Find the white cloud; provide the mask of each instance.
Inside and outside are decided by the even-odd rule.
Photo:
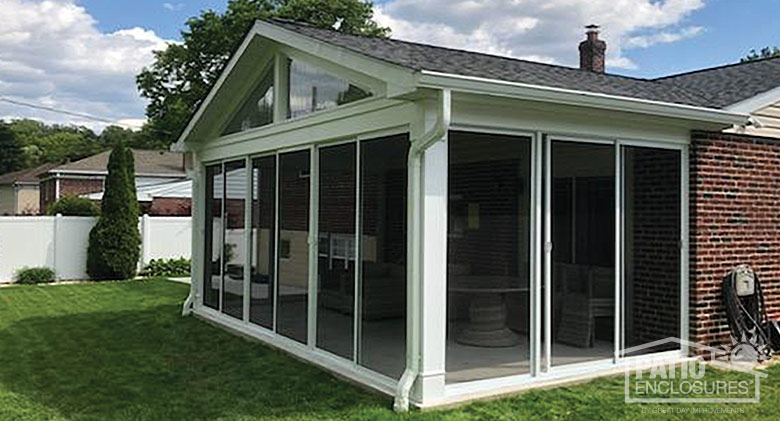
[[[179,11],[184,9],[185,5],[184,3],[171,3],[165,2],[167,3],[163,3],[163,7],[168,10],[173,11]]]
[[[153,51],[165,48],[168,41],[161,39],[152,31],[139,27],[124,29],[109,33],[100,32],[93,17],[82,7],[69,0],[0,0],[0,22],[4,23],[0,37],[0,96],[14,100],[106,118],[116,121],[133,121],[135,126],[143,118],[146,101],[139,96],[135,84],[135,76],[143,66],[148,65],[153,61]],[[0,116],[36,118],[50,122],[83,124],[98,129],[105,127],[103,123],[0,102]]]
[[[376,20],[393,30],[393,37],[402,39],[534,60],[569,65],[578,64],[578,44],[584,37],[584,25],[596,23],[602,26],[602,38],[608,42],[607,65],[611,68],[636,69],[636,64],[623,54],[632,48],[646,48],[656,44],[675,42],[698,35],[704,29],[697,26],[684,27],[685,19],[693,12],[705,6],[704,0],[430,0],[390,0],[375,7]]]

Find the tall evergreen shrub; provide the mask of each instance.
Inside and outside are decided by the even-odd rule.
[[[141,238],[138,228],[138,220],[139,208],[136,195],[133,152],[120,143],[113,148],[109,158],[108,171],[101,206],[101,215],[97,223],[90,232],[87,262],[87,272],[93,280],[120,280],[133,278],[136,274],[140,253]]]

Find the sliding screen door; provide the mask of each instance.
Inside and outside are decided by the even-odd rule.
[[[680,337],[681,227],[681,151],[627,146],[622,148],[624,181],[623,186],[624,221],[623,225],[624,299],[623,315],[624,323],[624,349],[671,337]],[[643,349],[641,354],[679,348],[678,343],[669,343],[662,347]]]
[[[279,235],[277,255],[278,266],[277,313],[277,332],[302,343],[307,343],[309,256],[308,238],[309,234],[310,181],[310,150],[279,154]]]
[[[269,329],[273,329],[273,305],[275,284],[276,246],[276,155],[253,159],[252,165],[252,263],[250,285],[250,322],[254,323]]]
[[[317,347],[348,359],[353,359],[354,333],[355,271],[356,267],[355,244],[356,215],[357,149],[356,143],[319,148],[319,190],[317,290]]]
[[[556,366],[614,357],[615,305],[615,150],[614,144],[584,143],[552,140],[548,142],[551,166],[548,179],[551,234],[552,243],[549,323],[551,331],[551,365]]]
[[[358,364],[395,379],[400,378],[405,368],[406,340],[406,261],[407,164],[409,142],[407,134],[361,142],[360,202],[361,228],[360,253],[361,265],[359,343]]]
[[[205,247],[204,258],[203,289],[202,293],[203,299],[203,305],[218,310],[220,297],[219,293],[221,284],[222,232],[222,203],[223,181],[221,164],[206,166],[205,189],[205,220],[204,241]]]
[[[453,383],[528,373],[530,369],[530,311],[531,295],[530,284],[531,176],[531,137],[457,132],[449,134],[449,157],[448,196],[449,200],[448,237],[446,382]]]
[[[244,270],[246,258],[245,225],[245,202],[247,181],[246,176],[245,160],[228,162],[224,166],[225,175],[224,236],[224,243],[223,256],[225,262],[223,280],[223,300],[222,311],[226,314],[241,319],[243,315]]]

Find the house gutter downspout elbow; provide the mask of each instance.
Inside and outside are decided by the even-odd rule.
[[[449,130],[451,119],[451,92],[448,88],[438,92],[437,105],[437,117],[433,128],[425,133],[417,140],[411,141],[408,157],[408,189],[407,212],[408,229],[407,242],[407,259],[409,266],[409,289],[407,310],[410,323],[409,329],[410,333],[406,340],[411,340],[411,345],[407,347],[407,367],[398,384],[395,397],[394,406],[395,411],[408,411],[409,407],[411,390],[420,372],[420,351],[421,310],[422,252],[421,248],[422,234],[422,157],[425,150],[435,143],[444,139]]]

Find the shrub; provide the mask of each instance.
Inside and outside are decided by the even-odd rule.
[[[64,216],[96,216],[100,215],[100,208],[90,199],[73,196],[64,196],[56,201],[48,208],[47,213],[49,215],[54,215],[61,214]]]
[[[139,209],[136,195],[133,152],[121,144],[117,144],[110,154],[103,198],[101,202],[101,214],[99,220],[90,232],[87,256],[87,272],[93,280],[118,280],[129,279],[135,276],[140,255],[141,236],[138,230],[138,217]]]
[[[174,258],[172,259],[153,259],[144,269],[141,275],[147,277],[183,277],[190,276],[190,259],[182,258]]]
[[[47,267],[42,267],[28,268],[26,267],[19,270],[15,273],[15,282],[19,284],[31,285],[38,284],[55,282],[55,271]]]

